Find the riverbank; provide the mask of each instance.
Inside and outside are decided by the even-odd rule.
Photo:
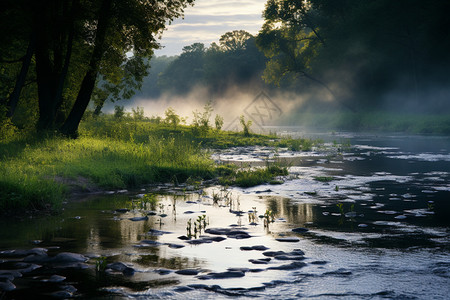
[[[291,115],[287,115],[282,121],[285,125],[300,126],[330,131],[335,130],[341,130],[357,132],[394,132],[410,134],[450,135],[450,114],[435,114],[405,113],[387,112],[380,111],[378,112],[347,112],[303,113]]]
[[[234,166],[219,165],[211,159],[211,149],[216,149],[237,146],[259,145],[290,148],[297,151],[310,149],[317,142],[306,139],[279,139],[275,136],[250,134],[246,136],[242,133],[229,132],[208,128],[199,132],[192,126],[174,125],[162,123],[157,124],[148,120],[133,121],[132,119],[115,120],[107,116],[101,118],[85,120],[80,126],[80,136],[76,139],[70,139],[56,135],[37,136],[29,134],[0,144],[0,208],[4,211],[21,211],[58,210],[65,199],[74,193],[88,193],[101,190],[131,188],[153,183],[172,183],[177,184],[189,181],[194,182],[223,177],[223,183],[243,185],[259,184],[269,181],[274,177],[288,172],[285,167],[274,165],[268,166],[262,171],[243,171]]]

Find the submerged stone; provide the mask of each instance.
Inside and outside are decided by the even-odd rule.
[[[299,240],[301,239],[291,237],[287,237],[285,238],[276,238],[275,240],[279,241],[280,242],[286,242],[293,243],[301,241]]]
[[[85,256],[77,253],[63,252],[60,253],[59,253],[55,256],[51,258],[50,258],[49,262],[56,264],[63,264],[72,263],[85,262],[89,260],[90,259]]]
[[[181,269],[183,270],[179,270],[175,271],[176,274],[183,275],[193,276],[197,275],[200,271],[196,269]]]
[[[237,278],[244,277],[245,275],[245,273],[241,271],[228,271],[224,272],[217,272],[219,273],[213,272],[209,273],[205,275],[199,276],[196,278],[204,280],[211,279],[218,279],[233,278]]]
[[[301,227],[297,228],[292,229],[293,232],[298,233],[304,233],[309,231],[309,229]]]
[[[263,245],[256,245],[251,247],[253,250],[260,251],[268,250],[269,248]]]
[[[177,286],[179,287],[175,287],[174,290],[176,292],[185,292],[194,290],[194,288],[186,286]]]
[[[287,264],[278,266],[270,267],[269,266],[268,270],[292,270],[301,268],[307,265],[303,262],[296,262],[298,261]]]
[[[165,269],[158,269],[154,270],[154,272],[159,274],[160,275],[165,275],[169,274],[173,272],[173,270]]]
[[[130,267],[126,267],[122,272],[125,276],[130,276],[134,275],[135,271],[136,270]]]
[[[347,276],[352,274],[352,272],[347,270],[343,268],[340,268],[334,271],[326,272],[322,275],[334,275],[343,276]]]
[[[66,278],[66,277],[58,275],[54,274],[56,275],[52,275],[50,278],[41,280],[44,282],[49,282],[56,283],[64,281]]]
[[[264,256],[273,257],[280,255],[286,255],[287,253],[283,251],[267,251],[262,253]]]
[[[279,256],[275,256],[274,259],[281,260],[295,260],[297,261],[306,259],[305,258],[305,257],[301,255],[277,255]]]
[[[116,271],[122,272],[129,267],[125,264],[121,262],[113,262],[115,263],[111,263],[106,266],[109,269]]]
[[[144,221],[148,220],[148,216],[144,216],[142,217],[137,217],[129,218],[130,221]]]
[[[249,263],[250,262],[253,264],[268,264],[268,262],[272,259],[268,258],[264,258],[266,259],[249,259]]]
[[[0,291],[6,291],[4,292],[12,291],[16,289],[16,287],[11,281],[7,280],[5,282],[1,282],[0,280]]]
[[[178,244],[173,244],[169,243],[171,244],[167,244],[169,248],[176,249],[182,248],[186,246]]]
[[[241,245],[240,250],[245,251],[249,251],[253,250],[252,247],[248,246],[242,246]]]

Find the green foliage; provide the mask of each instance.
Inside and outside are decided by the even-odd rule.
[[[118,120],[124,119],[123,118],[125,115],[124,106],[121,106],[115,105],[114,110],[114,118]]]
[[[263,14],[265,22],[257,38],[257,44],[269,60],[263,75],[264,81],[287,87],[291,87],[303,91],[326,92],[317,98],[333,98],[351,110],[379,107],[384,104],[383,97],[393,92],[395,97],[389,97],[389,105],[393,102],[403,109],[408,109],[405,102],[418,109],[424,108],[437,111],[445,106],[441,102],[432,100],[428,97],[434,91],[449,85],[450,80],[445,71],[450,65],[450,43],[448,39],[442,40],[442,36],[448,36],[448,22],[446,16],[450,7],[448,1],[440,0],[424,9],[420,0],[402,1],[388,1],[384,0],[366,1],[351,0],[347,1],[330,1],[318,0],[300,1],[268,0]]]
[[[182,120],[182,118],[177,114],[173,108],[169,107],[165,112],[165,116],[164,122],[167,124],[169,124],[174,127],[175,130]]]
[[[243,129],[243,135],[247,137],[250,136],[250,128],[252,124],[252,121],[250,120],[249,119],[246,123],[244,115],[241,115],[239,118],[240,123]]]
[[[217,131],[220,131],[222,129],[224,122],[224,121],[223,117],[217,114],[216,113],[215,120],[215,127]]]
[[[288,170],[286,166],[282,166],[280,163],[276,162],[271,163],[267,162],[265,167],[261,168],[244,168],[238,169],[234,167],[230,167],[227,169],[222,167],[220,175],[222,175],[219,181],[221,185],[236,185],[242,187],[249,187],[272,182],[275,177],[288,175]]]
[[[195,135],[200,135],[204,136],[208,131],[210,128],[209,120],[211,116],[213,109],[211,105],[211,104],[210,100],[209,102],[205,104],[203,112],[194,111],[193,114],[194,116],[192,124],[193,128],[193,131]]]
[[[136,109],[134,108],[132,108],[132,115],[134,120],[136,121],[140,121],[144,120],[144,108],[142,107],[136,107]]]
[[[1,109],[4,107],[0,106],[0,142],[6,142],[12,140],[18,132],[18,128],[12,123],[11,118],[7,117],[6,116],[6,110]]]
[[[330,176],[316,176],[315,175],[314,180],[322,182],[329,182],[334,180],[334,177]]]
[[[140,199],[141,205],[141,209],[149,209],[153,211],[155,211],[157,207],[158,201],[158,199],[155,194],[146,194]]]
[[[107,258],[104,256],[102,256],[95,259],[95,268],[96,272],[105,272],[107,265]]]
[[[26,103],[29,108],[39,102],[39,110],[16,110],[16,114],[27,113],[27,119],[38,123],[38,127],[43,130],[59,129],[63,124],[61,131],[69,135],[75,135],[79,123],[89,101],[93,99],[98,111],[107,99],[112,101],[130,98],[136,89],[140,88],[144,77],[148,74],[148,60],[153,54],[153,50],[158,48],[155,38],[171,21],[183,15],[185,7],[193,4],[193,0],[167,1],[163,4],[153,1],[48,1],[40,2],[28,1],[7,1],[0,11],[0,26],[5,30],[0,39],[0,49],[2,65],[0,71],[2,85],[0,89],[0,99],[7,99]],[[9,96],[19,94],[19,99]]]

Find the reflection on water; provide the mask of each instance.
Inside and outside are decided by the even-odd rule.
[[[445,138],[347,136],[354,146],[342,154],[330,144],[328,153],[318,149],[291,161],[290,176],[282,185],[260,186],[246,189],[232,188],[225,192],[218,187],[206,188],[202,196],[198,191],[186,192],[190,187],[157,187],[158,207],[153,211],[136,208],[141,192],[93,196],[79,201],[70,201],[60,215],[33,218],[0,220],[0,288],[12,282],[17,289],[0,295],[4,299],[36,297],[44,299],[56,293],[66,293],[64,297],[94,297],[191,298],[215,298],[221,296],[275,297],[360,298],[446,298],[450,281],[450,240],[449,236],[450,182],[449,140]],[[83,268],[67,268],[43,260],[36,269],[11,279],[11,271],[24,267],[27,260],[24,255],[13,255],[7,250],[20,249],[28,250],[37,247],[47,249],[50,258],[61,252],[79,253],[89,258]],[[217,235],[202,232],[195,245],[179,238],[187,234],[187,224],[204,215],[208,218],[208,228],[240,231],[240,235],[222,234],[222,240],[211,240]],[[227,152],[225,158],[259,163],[261,154],[267,158],[269,150],[256,148]],[[96,272],[94,267],[102,258],[108,263],[121,262],[133,270],[130,274],[115,270]],[[282,256],[266,256],[253,246],[263,246],[271,251],[284,251]],[[263,216],[267,210],[274,212],[274,221],[264,227]],[[64,280],[51,283],[51,275],[65,276]],[[296,154],[280,151],[285,158]],[[178,270],[196,274],[190,275],[177,274]],[[296,249],[300,249],[306,254],[299,256]],[[222,195],[221,200],[213,199],[214,195]],[[291,232],[300,226],[300,233]],[[254,212],[256,220],[249,217]]]

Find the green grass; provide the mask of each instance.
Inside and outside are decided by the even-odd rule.
[[[175,137],[157,139],[153,137],[149,138],[147,143],[139,143],[128,141],[121,141],[116,138],[102,137],[82,136],[75,140],[58,137],[47,138],[41,142],[28,143],[30,141],[15,142],[11,144],[0,144],[0,185],[1,189],[0,198],[0,209],[32,208],[41,209],[49,206],[57,208],[68,191],[67,187],[62,181],[78,182],[82,178],[82,184],[89,184],[102,188],[121,188],[134,187],[147,183],[176,181],[181,183],[189,177],[213,178],[215,172],[213,162],[209,157],[208,153],[193,142],[190,143]]]
[[[287,167],[276,162],[274,163],[268,163],[265,167],[261,168],[244,168],[244,169],[236,167],[229,172],[225,175],[220,178],[219,183],[223,185],[234,185],[242,187],[249,187],[258,185],[266,183],[277,184],[283,183],[278,180],[274,180],[275,177],[280,176],[284,176],[288,175]]]
[[[81,122],[78,139],[70,139],[51,133],[36,135],[19,135],[7,141],[0,142],[0,210],[14,210],[59,208],[62,202],[73,190],[118,189],[143,186],[143,184],[169,182],[183,183],[189,178],[211,179],[220,176],[223,183],[244,186],[251,186],[272,181],[275,176],[287,174],[287,169],[274,165],[269,165],[262,169],[239,169],[232,166],[216,165],[210,158],[210,149],[217,149],[238,146],[260,145],[289,148],[293,150],[309,150],[316,142],[305,139],[280,139],[272,135],[260,135],[252,134],[245,136],[241,133],[220,131],[211,129],[201,132],[195,131],[192,126],[172,126],[168,124],[155,124],[147,120],[137,121],[126,119],[121,121],[115,120],[110,116],[104,116],[97,119],[90,118]]]

